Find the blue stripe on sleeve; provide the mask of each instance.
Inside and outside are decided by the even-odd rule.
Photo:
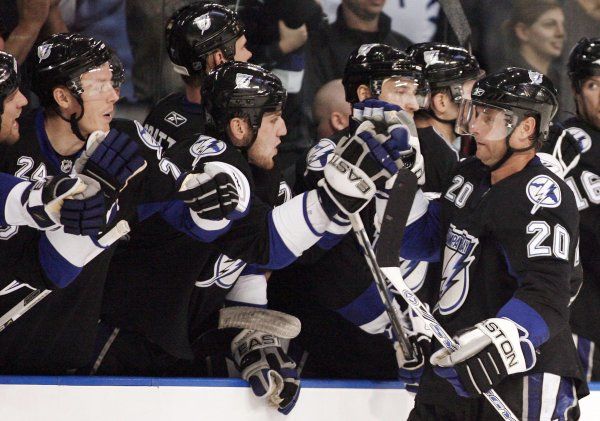
[[[82,270],[82,268],[72,264],[59,253],[52,245],[45,235],[42,234],[39,244],[39,257],[40,263],[47,277],[59,288],[63,288],[69,285],[79,274]]]
[[[148,203],[142,204],[137,206],[137,214],[139,221],[143,221],[164,208],[166,204],[164,203]]]
[[[270,212],[268,218],[269,240],[269,261],[264,267],[268,269],[280,269],[287,266],[297,259],[293,252],[289,249],[276,229],[272,214]]]
[[[246,266],[243,270],[240,276],[247,275],[251,275],[264,274],[266,270],[255,264],[251,264],[253,265],[246,265]]]
[[[497,315],[497,317],[505,317],[515,322],[528,331],[530,340],[536,349],[549,339],[549,329],[547,324],[538,312],[522,300],[515,298],[511,298],[500,310]]]
[[[428,206],[428,211],[420,218],[409,225],[405,227],[404,235],[400,252],[400,256],[406,260],[416,260],[421,261],[436,262],[440,260],[440,252],[442,240],[440,233],[440,204],[436,201],[431,201]]]
[[[5,211],[7,198],[11,190],[18,184],[24,180],[20,179],[8,174],[0,173],[0,225],[3,226],[9,225],[6,222]]]
[[[226,232],[231,228],[232,224],[230,223],[221,229],[209,230],[204,229],[198,226],[192,218],[189,208],[183,201],[173,201],[161,210],[161,216],[172,226],[176,229],[202,242],[210,243]]]
[[[385,308],[380,297],[374,281],[362,294],[349,304],[337,310],[338,313],[357,326],[361,326],[374,320],[382,314],[385,310]]]

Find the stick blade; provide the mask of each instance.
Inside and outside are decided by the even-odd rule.
[[[418,189],[417,180],[416,176],[410,171],[406,169],[401,169],[398,174],[390,193],[389,198],[383,219],[377,245],[376,256],[379,267],[395,267],[399,265],[399,253],[401,246],[405,227],[412,205],[415,195]]]

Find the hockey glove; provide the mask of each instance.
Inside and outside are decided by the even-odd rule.
[[[403,312],[401,321],[403,330],[412,345],[413,355],[412,359],[406,360],[399,343],[395,341],[394,346],[399,366],[399,379],[406,383],[407,390],[415,393],[424,369],[426,359],[431,355],[431,343],[432,331],[428,326],[427,322],[409,307],[408,309]],[[425,305],[429,311],[427,304]]]
[[[395,148],[396,144],[391,142],[388,136],[375,132],[373,123],[366,121],[360,125],[352,137],[342,138],[337,144],[332,156],[328,161],[324,170],[324,178],[319,181],[320,191],[325,210],[330,214],[336,213],[337,208],[347,215],[360,211],[371,199],[377,190],[384,189],[387,181],[397,173],[398,167],[394,158],[398,152]]]
[[[69,234],[97,236],[105,227],[106,206],[103,195],[100,191],[100,184],[89,177],[81,176],[71,178],[67,176],[55,176],[36,183],[24,191],[22,198],[28,212],[31,216],[35,227],[42,230],[53,229],[62,224],[65,232]]]
[[[271,334],[254,330],[244,329],[231,342],[231,351],[237,367],[241,374],[243,379],[249,382],[253,392],[256,396],[267,399],[270,404],[277,407],[278,411],[286,415],[292,410],[296,403],[300,392],[300,382],[295,363],[282,349],[278,338]]]
[[[584,141],[587,134],[580,129],[576,128],[566,128],[560,123],[551,124],[549,137],[556,137],[557,139],[552,152],[552,156],[557,159],[561,167],[563,173],[563,177],[574,168],[576,167],[579,162],[581,154],[584,148]]]
[[[137,154],[138,146],[127,134],[111,129],[108,133],[97,131],[92,133],[88,138],[85,151],[74,163],[74,173],[82,174],[97,180],[100,184],[105,195],[112,201],[116,199],[119,192],[125,188],[130,180],[145,169],[147,165],[146,161]]]
[[[393,142],[394,148],[399,151],[398,156],[394,157],[395,160],[401,159],[398,165],[411,170],[417,177],[419,186],[425,184],[424,161],[420,149],[420,145],[415,124],[413,118],[398,106],[381,100],[370,99],[354,105],[353,112],[354,118],[363,121],[368,120],[374,123],[378,131],[387,133],[390,137],[390,141]]]
[[[179,190],[177,198],[187,203],[191,210],[197,213],[200,218],[211,220],[219,220],[226,219],[233,220],[241,218],[248,212],[248,200],[242,200],[249,195],[240,184],[236,182],[231,174],[222,170],[217,162],[210,162],[203,165],[202,172],[191,173],[182,175],[179,181]]]
[[[523,328],[509,319],[503,318],[490,318],[458,334],[455,339],[459,346],[458,350],[451,352],[445,349],[441,349],[433,354],[430,361],[434,368],[434,372],[451,383],[458,395],[465,397],[477,396],[493,388],[509,375],[524,372],[532,368],[536,362],[536,354],[532,343],[528,338],[528,332]]]

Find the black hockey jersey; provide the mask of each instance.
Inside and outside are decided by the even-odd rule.
[[[440,240],[438,232],[444,233],[442,251],[442,276],[438,301],[433,314],[450,335],[491,317],[507,317],[525,328],[539,353],[533,372],[547,372],[582,380],[582,374],[568,324],[571,274],[578,238],[578,216],[574,196],[566,184],[549,170],[536,157],[522,170],[491,186],[489,169],[473,157],[460,163],[440,202],[430,202],[429,215],[423,218],[430,224],[438,218],[428,219],[431,214],[440,215],[441,231],[430,229],[430,246]],[[460,404],[460,399],[446,382],[428,370],[421,379],[419,395],[423,402]],[[422,229],[416,237],[410,225],[405,232],[404,242],[420,242],[427,248]]]

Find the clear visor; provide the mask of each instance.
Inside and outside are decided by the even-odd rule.
[[[386,79],[382,82],[381,89],[380,99],[399,106],[404,110],[414,112],[422,108],[426,108],[429,106],[430,92],[429,87],[420,85],[418,80],[412,78],[395,76]]]
[[[505,140],[512,132],[518,123],[518,116],[511,111],[500,108],[463,99],[460,104],[459,113],[456,123],[455,132],[460,135],[468,135],[472,136],[477,140],[496,141]]]
[[[118,94],[116,91],[120,86],[115,86],[118,82],[114,80],[112,70],[108,63],[99,67],[91,70],[71,80],[69,87],[81,96],[83,100],[91,101],[98,100],[108,100],[113,96]]]

